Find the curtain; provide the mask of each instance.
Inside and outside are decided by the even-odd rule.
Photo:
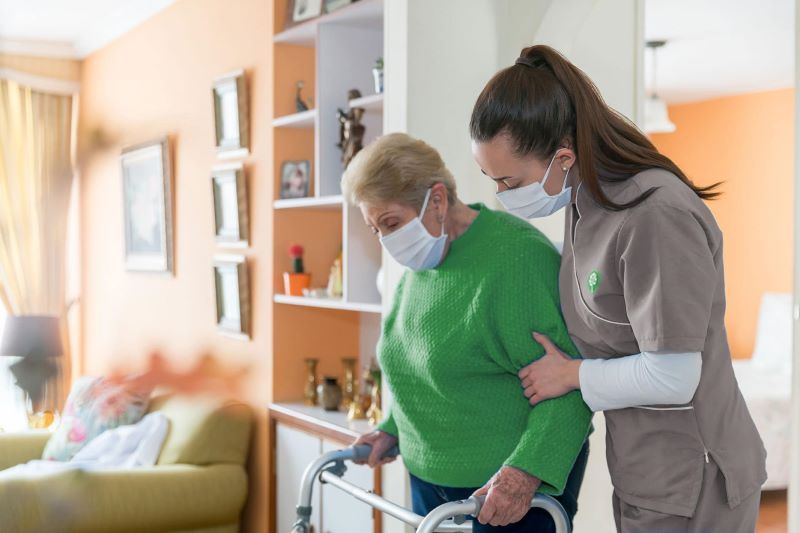
[[[0,79],[0,302],[9,314],[44,314],[62,317],[62,338],[65,354],[59,361],[62,368],[54,402],[61,403],[69,379],[70,359],[66,320],[66,240],[67,218],[73,176],[72,159],[72,95],[42,93],[10,80]]]

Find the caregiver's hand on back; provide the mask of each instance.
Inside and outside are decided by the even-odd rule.
[[[385,454],[398,444],[398,438],[388,433],[377,430],[361,436],[353,443],[353,446],[364,445],[368,445],[372,447],[372,451],[367,460],[354,460],[353,462],[357,464],[367,464],[372,468],[385,464],[393,462],[396,458],[396,456],[385,457]]]
[[[545,400],[558,397],[580,388],[579,373],[581,361],[573,359],[561,352],[547,336],[533,332],[533,339],[544,347],[545,353],[542,357],[520,370],[518,375],[521,380],[525,395],[534,406]]]
[[[541,483],[539,479],[519,469],[504,465],[484,486],[475,492],[473,496],[486,496],[486,500],[477,518],[481,524],[489,524],[493,526],[502,526],[519,522],[530,509],[531,500]]]

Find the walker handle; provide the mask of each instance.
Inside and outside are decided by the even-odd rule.
[[[349,448],[353,453],[351,460],[360,460],[367,459],[371,453],[372,447],[368,444],[361,444],[356,446]],[[385,453],[381,459],[392,457],[397,457],[400,453],[399,448],[396,444],[394,447],[390,449]]]

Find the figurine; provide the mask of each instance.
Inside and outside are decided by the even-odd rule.
[[[303,80],[296,82],[296,87],[295,106],[298,113],[310,110],[310,105],[304,101],[301,92],[305,84]]]
[[[342,257],[341,250],[331,267],[327,289],[327,295],[331,298],[341,298],[343,294],[343,280]]]
[[[342,151],[342,159],[343,167],[346,169],[352,159],[363,147],[363,141],[366,127],[360,122],[365,112],[363,108],[355,107],[346,112],[341,109],[336,110],[340,124],[340,141],[337,145]],[[360,92],[356,89],[351,89],[348,93],[348,101],[356,99],[362,96]]]

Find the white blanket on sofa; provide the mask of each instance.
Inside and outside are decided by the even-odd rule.
[[[146,416],[136,424],[121,426],[104,432],[92,440],[69,461],[64,462],[44,460],[35,460],[0,471],[0,479],[5,477],[36,476],[77,469],[88,470],[122,469],[151,466],[155,464],[167,434],[169,423],[167,418],[162,413],[154,412]]]

